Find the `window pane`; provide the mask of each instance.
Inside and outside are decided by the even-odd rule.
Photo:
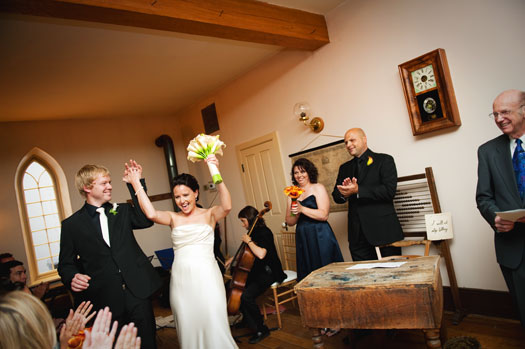
[[[55,199],[55,195],[54,188],[50,187],[46,188],[42,188],[40,189],[41,199],[42,200],[44,201],[51,200]]]
[[[43,244],[45,245],[35,246],[35,250],[36,258],[39,259],[50,257],[50,254],[49,247],[47,244]]]
[[[44,221],[43,217],[39,216],[40,217],[30,218],[29,220],[31,231],[34,232],[36,231],[45,229]]]
[[[55,241],[59,241],[60,239],[60,228],[50,228],[52,229],[47,229],[47,232],[48,238],[50,242]]]
[[[38,181],[40,187],[46,187],[53,186],[53,182],[51,178],[51,177],[47,171],[45,171],[41,176]]]
[[[54,214],[52,215],[47,215],[43,217],[45,217],[46,227],[50,228],[59,227],[60,225],[58,214]]]
[[[60,244],[58,243],[50,243],[51,255],[56,256],[59,254],[60,248]]]
[[[33,245],[40,245],[48,242],[47,240],[47,236],[45,230],[41,230],[41,231],[34,232],[32,235],[33,239]]]
[[[53,269],[52,260],[50,259],[46,259],[42,260],[39,260],[38,263],[38,267],[39,273],[42,273],[50,271]]]
[[[40,201],[40,197],[39,192],[37,189],[31,189],[33,190],[28,190],[24,191],[26,203],[32,203]]]
[[[28,173],[32,176],[37,179],[40,177],[42,172],[45,171],[45,170],[42,165],[34,161],[28,167],[26,171]]]
[[[37,188],[37,184],[34,178],[26,173],[23,177],[23,189],[32,189]]]
[[[48,163],[35,156],[31,163],[20,173],[16,176],[22,181],[16,184],[24,190],[24,197],[25,201],[22,205],[25,209],[24,217],[27,217],[27,224],[24,224],[24,234],[30,234],[29,236],[33,241],[32,251],[27,251],[29,255],[34,256],[34,259],[28,262],[37,264],[38,274],[45,273],[55,270],[58,263],[58,257],[60,249],[61,221],[63,212],[61,210],[61,204],[58,200],[58,192],[59,188],[55,182],[54,170],[54,165]],[[58,183],[68,185],[58,180]],[[29,226],[30,232],[25,228]],[[30,279],[35,279],[32,275]]]
[[[58,213],[57,205],[55,200],[50,200],[52,201],[43,201],[42,203],[43,209],[43,213],[46,214]]]
[[[58,268],[58,264],[59,258],[58,256],[53,256],[55,257],[52,257],[53,264],[53,268],[56,269]]]
[[[31,217],[40,216],[43,214],[42,209],[42,205],[39,203],[32,203],[34,204],[28,204],[27,206],[26,204],[28,217]]]

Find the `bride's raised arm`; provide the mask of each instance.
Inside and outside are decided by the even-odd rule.
[[[223,218],[227,216],[227,214],[231,211],[232,207],[232,203],[231,198],[229,191],[224,182],[222,182],[216,185],[219,193],[220,205],[211,207],[211,212],[216,222]],[[210,155],[204,160],[208,163],[215,164],[218,168],[219,162],[215,155]]]
[[[140,206],[147,218],[158,224],[169,225],[171,224],[171,214],[167,211],[158,211],[155,209],[140,182],[142,175],[142,168],[135,160],[130,160],[130,162],[125,164],[125,169],[123,177],[123,181],[132,185],[138,200]]]

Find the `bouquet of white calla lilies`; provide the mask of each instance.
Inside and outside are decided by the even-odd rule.
[[[188,160],[193,162],[200,161],[207,158],[210,154],[219,155],[223,155],[222,147],[223,148],[227,146],[223,142],[219,140],[219,135],[215,136],[201,134],[192,139],[187,147],[188,153]],[[217,184],[222,182],[222,178],[218,169],[216,165],[209,163],[208,162],[208,166],[214,183]]]

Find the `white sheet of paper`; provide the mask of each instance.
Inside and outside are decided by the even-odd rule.
[[[502,219],[515,222],[516,221],[520,218],[525,216],[525,209],[518,209],[514,210],[504,211],[499,212],[495,212],[498,217],[499,215]]]
[[[367,263],[357,264],[347,268],[347,270],[354,269],[354,270],[358,269],[362,269],[383,268],[397,268],[406,263],[407,262],[384,262],[382,263]]]
[[[425,214],[425,219],[427,235],[428,240],[434,241],[439,240],[452,239],[453,237],[452,217],[450,212],[444,212],[446,213],[430,214]]]

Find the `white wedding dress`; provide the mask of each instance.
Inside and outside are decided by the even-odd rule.
[[[172,238],[174,250],[174,261],[172,267],[170,290],[170,302],[173,313],[179,341],[181,349],[212,348],[228,349],[238,347],[232,337],[227,316],[226,295],[223,279],[213,253],[214,237],[214,229],[207,224],[188,224],[175,227],[172,231]]]

